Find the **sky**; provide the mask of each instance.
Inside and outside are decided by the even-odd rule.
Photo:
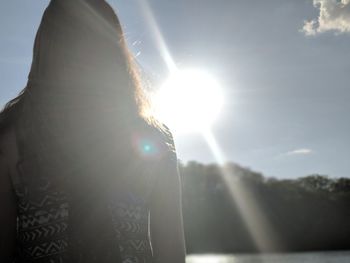
[[[350,147],[350,124],[349,120],[350,104],[350,0],[266,0],[262,1],[232,0],[161,0],[108,0],[121,20],[127,42],[147,76],[155,83],[159,83],[167,77],[166,63],[159,49],[159,35],[163,39],[163,43],[178,68],[188,67],[205,69],[219,80],[225,95],[225,103],[219,118],[212,127],[212,132],[225,159],[270,176],[281,178],[294,178],[317,173],[334,177],[350,177],[349,151]],[[0,2],[0,106],[15,96],[25,86],[31,62],[34,37],[43,12],[49,1],[45,0],[35,1],[12,0]],[[178,157],[183,163],[192,160],[204,163],[213,163],[217,161],[201,133],[193,133],[185,135],[174,134]]]

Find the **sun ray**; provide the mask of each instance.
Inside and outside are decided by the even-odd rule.
[[[152,11],[147,1],[141,0],[139,2],[141,6],[141,10],[143,10],[146,20],[150,28],[152,33],[155,40],[155,42],[158,47],[157,49],[159,50],[164,61],[167,67],[170,74],[176,71],[177,69],[176,65],[171,55],[162,35],[159,28]]]
[[[217,162],[222,165],[221,174],[232,200],[237,206],[246,225],[259,251],[263,252],[266,251],[270,251],[280,246],[272,227],[265,217],[264,213],[259,206],[259,202],[242,181],[237,178],[232,170],[228,169],[224,166],[226,159],[225,155],[219,146],[213,134],[209,129],[203,132],[203,135]]]
[[[232,200],[237,206],[259,251],[269,251],[277,247],[278,243],[277,239],[272,227],[271,227],[259,205],[258,201],[255,197],[243,183],[234,176],[231,171],[225,168],[224,164],[226,161],[226,157],[208,126],[202,133],[216,161],[222,165],[222,177],[230,194]],[[179,71],[169,51],[158,26],[151,9],[147,2],[148,1],[139,1],[140,4],[152,33],[159,51],[168,69],[170,75]]]

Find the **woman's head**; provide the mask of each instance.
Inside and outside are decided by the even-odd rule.
[[[143,112],[146,105],[145,98],[138,81],[135,67],[126,47],[120,23],[112,9],[104,0],[52,0],[44,15],[36,37],[34,49],[33,61],[29,77],[29,89],[34,92],[42,94],[51,93],[67,94],[76,106],[82,107],[106,107],[111,108],[113,104],[117,108],[127,110],[129,115],[135,115],[137,110]],[[59,100],[51,103],[60,104]],[[98,101],[105,105],[97,105]],[[137,100],[140,104],[136,105]]]
[[[100,81],[107,82],[98,78],[103,75],[108,79],[115,77],[109,74],[118,67],[119,70],[125,66],[125,50],[120,23],[108,5],[103,1],[65,0],[52,0],[45,12],[35,40],[33,60],[31,71],[29,76],[29,80],[37,80],[49,82],[56,81],[65,83],[74,82],[79,82]]]

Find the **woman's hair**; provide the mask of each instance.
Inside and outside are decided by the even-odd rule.
[[[48,178],[54,191],[64,191],[70,201],[71,238],[85,235],[87,243],[91,243],[111,230],[104,202],[110,194],[127,185],[134,187],[137,191],[142,192],[145,178],[138,182],[130,174],[136,173],[138,169],[144,169],[152,158],[159,159],[163,153],[170,149],[171,139],[165,127],[158,122],[150,113],[150,105],[143,91],[138,70],[127,49],[119,21],[112,9],[104,0],[51,0],[44,14],[35,39],[32,64],[27,85],[18,97],[7,103],[0,116],[0,131],[11,127],[15,128],[20,158],[19,168],[22,172],[32,174],[25,180],[28,185],[38,185]],[[157,149],[151,159],[142,153],[139,143],[143,138],[152,141]],[[87,221],[86,225],[80,226],[79,218],[97,215],[92,222]],[[101,228],[94,229],[97,219]]]
[[[135,115],[140,117],[148,123],[164,131],[164,127],[151,113],[151,106],[141,82],[139,69],[126,45],[118,18],[108,4],[103,0],[85,0],[63,1],[52,0],[44,15],[35,39],[33,54],[33,60],[27,84],[17,97],[8,102],[0,113],[0,131],[5,129],[18,118],[18,109],[29,93],[49,93],[51,86],[66,86],[54,90],[62,94],[67,91],[67,96],[79,96],[73,92],[78,90],[81,95],[85,95],[80,87],[73,87],[74,84],[86,85],[84,93],[95,92],[89,96],[104,94],[115,105],[123,101],[124,105],[128,104],[129,116]],[[101,87],[96,87],[102,83],[109,89],[109,93]],[[109,72],[101,72],[101,70],[109,67]],[[94,34],[88,35],[90,31],[94,31]],[[114,54],[110,51],[114,48]],[[111,93],[112,89],[115,93]]]

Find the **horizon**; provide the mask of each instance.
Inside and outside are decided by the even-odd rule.
[[[169,2],[133,0],[128,1],[110,0],[112,6],[120,18],[129,47],[149,79],[157,86],[167,78],[166,62],[159,49],[159,37],[154,31],[153,19],[171,57],[179,70],[191,67],[205,69],[219,81],[226,97],[221,114],[212,127],[212,133],[222,156],[221,161],[233,162],[269,177],[281,179],[302,177],[313,174],[327,175],[331,178],[350,177],[350,168],[348,164],[350,123],[346,121],[350,108],[349,72],[350,68],[350,2],[346,2],[342,10],[338,4],[325,0],[305,0],[296,2],[275,0],[249,2],[241,0],[233,2],[222,0],[217,1],[201,0]],[[24,88],[31,63],[34,37],[43,12],[49,1],[25,2],[16,0],[0,3],[0,32],[3,37],[0,47],[0,74],[4,87],[0,94],[1,107]],[[220,163],[203,135],[195,132],[186,134],[174,134],[178,157],[182,162],[195,161],[205,164]],[[323,12],[327,12],[331,15],[326,19]],[[145,4],[151,12],[145,12]]]

